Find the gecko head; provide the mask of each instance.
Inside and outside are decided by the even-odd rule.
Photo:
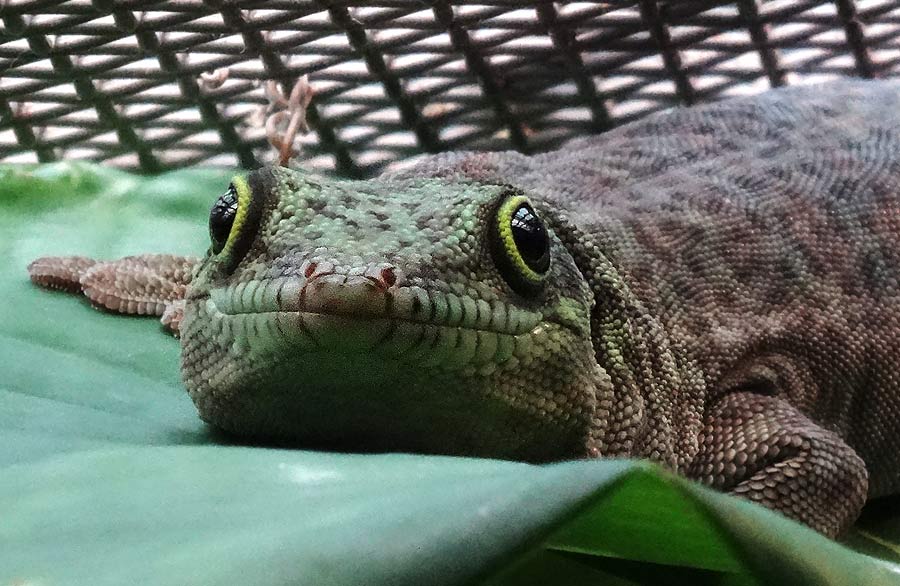
[[[340,181],[280,168],[265,168],[235,179],[210,212],[210,249],[189,287],[182,332],[182,374],[202,419],[226,431],[247,437],[350,450],[392,450],[472,455],[541,461],[588,454],[596,415],[596,363],[590,337],[592,293],[551,224],[552,212],[511,186],[429,179],[398,181]]]

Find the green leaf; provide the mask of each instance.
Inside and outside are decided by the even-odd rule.
[[[5,261],[0,267],[0,495],[0,584],[317,584],[729,584],[900,584],[900,513],[889,503],[873,508],[846,542],[881,559],[858,553],[757,506],[713,492],[641,462],[586,461],[537,466],[499,461],[407,455],[351,455],[233,445],[201,424],[178,378],[178,342],[162,332],[156,320],[116,316],[92,310],[81,298],[37,289],[27,281],[26,264],[41,255],[78,254],[108,258],[143,252],[202,253],[208,245],[205,226],[208,207],[229,182],[229,172],[188,170],[148,179],[85,164],[58,164],[32,167],[0,167],[0,241]]]

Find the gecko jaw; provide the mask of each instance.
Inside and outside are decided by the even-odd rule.
[[[320,316],[372,322],[381,320],[458,328],[516,336],[529,332],[541,322],[542,314],[513,306],[497,299],[491,302],[415,285],[399,285],[385,286],[369,276],[329,273],[311,278],[299,276],[273,278],[239,283],[233,286],[212,289],[206,302],[212,313],[228,316],[263,314]]]

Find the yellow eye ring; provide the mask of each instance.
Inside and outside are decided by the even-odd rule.
[[[229,271],[238,264],[248,249],[255,231],[253,227],[258,221],[259,205],[253,205],[251,188],[244,177],[236,175],[225,193],[217,199],[210,212],[209,227],[212,254],[223,260]]]
[[[492,238],[495,261],[506,281],[516,290],[524,294],[533,294],[539,291],[549,271],[550,265],[550,240],[549,235],[543,223],[537,215],[528,198],[522,195],[515,195],[506,199],[497,209]]]
[[[244,228],[250,207],[251,191],[248,184],[243,176],[235,176],[232,180],[231,184],[236,192],[237,198],[237,207],[235,216],[226,242],[221,252],[226,255],[233,254],[236,240]]]

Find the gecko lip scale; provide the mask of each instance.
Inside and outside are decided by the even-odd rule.
[[[484,331],[498,334],[519,335],[530,331],[540,323],[543,315],[496,300],[490,302],[444,291],[430,290],[417,285],[380,287],[369,278],[361,275],[328,274],[314,279],[301,277],[282,277],[245,282],[229,287],[211,289],[208,301],[217,313],[229,316],[252,314],[297,314],[341,317],[348,321],[376,321],[380,319]]]

